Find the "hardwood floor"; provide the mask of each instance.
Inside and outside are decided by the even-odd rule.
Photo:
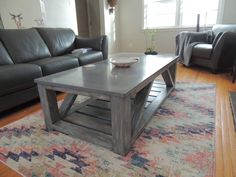
[[[188,68],[178,65],[177,76],[177,81],[191,82],[204,83],[216,83],[216,152],[216,177],[236,177],[236,134],[234,128],[232,114],[229,99],[229,91],[236,91],[236,84],[231,83],[232,78],[229,73],[217,74],[211,74],[210,72],[197,68]],[[0,115],[0,127],[4,126],[12,122],[22,118],[27,115],[41,108],[37,100],[35,103],[31,103],[31,105],[17,110],[10,114]],[[4,165],[5,164],[0,163],[0,177],[11,177],[20,176],[15,172]],[[62,94],[59,98],[60,99],[64,98]]]

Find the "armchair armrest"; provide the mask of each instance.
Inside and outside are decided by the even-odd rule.
[[[90,38],[76,37],[76,41],[75,42],[76,48],[92,48],[93,50],[97,50],[102,52],[103,54],[103,59],[107,59],[108,57],[108,45],[107,36],[105,35],[102,36],[94,38]]]
[[[213,68],[218,68],[218,66],[221,66],[221,68],[225,68],[230,67],[233,65],[234,60],[236,56],[236,32],[223,32],[223,33],[216,42],[214,47],[213,45],[213,49],[212,54],[211,56]]]

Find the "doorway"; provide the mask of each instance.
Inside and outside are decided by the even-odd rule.
[[[75,0],[76,8],[77,20],[78,28],[78,32],[79,36],[84,37],[96,37],[101,35],[101,24],[100,5],[100,0]]]

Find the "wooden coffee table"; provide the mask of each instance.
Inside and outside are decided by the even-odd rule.
[[[156,110],[175,87],[175,79],[177,58],[171,55],[161,55],[153,56],[142,56],[138,62],[129,68],[117,68],[110,64],[109,60],[104,61],[91,65],[80,67],[62,72],[37,79],[38,88],[45,119],[45,123],[48,130],[55,130],[105,147],[110,149],[116,153],[123,155],[127,154],[131,146],[143,130],[146,125],[151,119]],[[57,106],[56,93],[58,91],[68,93],[60,107]],[[82,95],[90,97],[80,104],[74,104],[77,95]],[[154,81],[161,74],[164,81]]]

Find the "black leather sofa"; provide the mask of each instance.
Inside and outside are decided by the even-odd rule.
[[[217,24],[213,26],[212,30],[208,31],[200,32],[182,32],[176,36],[176,53],[179,57],[180,62],[182,62],[185,66],[189,66],[196,65],[205,67],[209,69],[214,73],[232,68],[234,61],[236,58],[236,24]]]
[[[108,51],[107,37],[103,36],[96,38],[81,38],[75,35],[71,29],[59,28],[33,28],[29,29],[23,29],[19,30],[9,29],[1,29],[0,32],[0,112],[31,100],[38,97],[38,92],[34,79],[51,74],[59,72],[80,66],[100,61],[107,59]],[[85,50],[80,48],[90,48]]]

